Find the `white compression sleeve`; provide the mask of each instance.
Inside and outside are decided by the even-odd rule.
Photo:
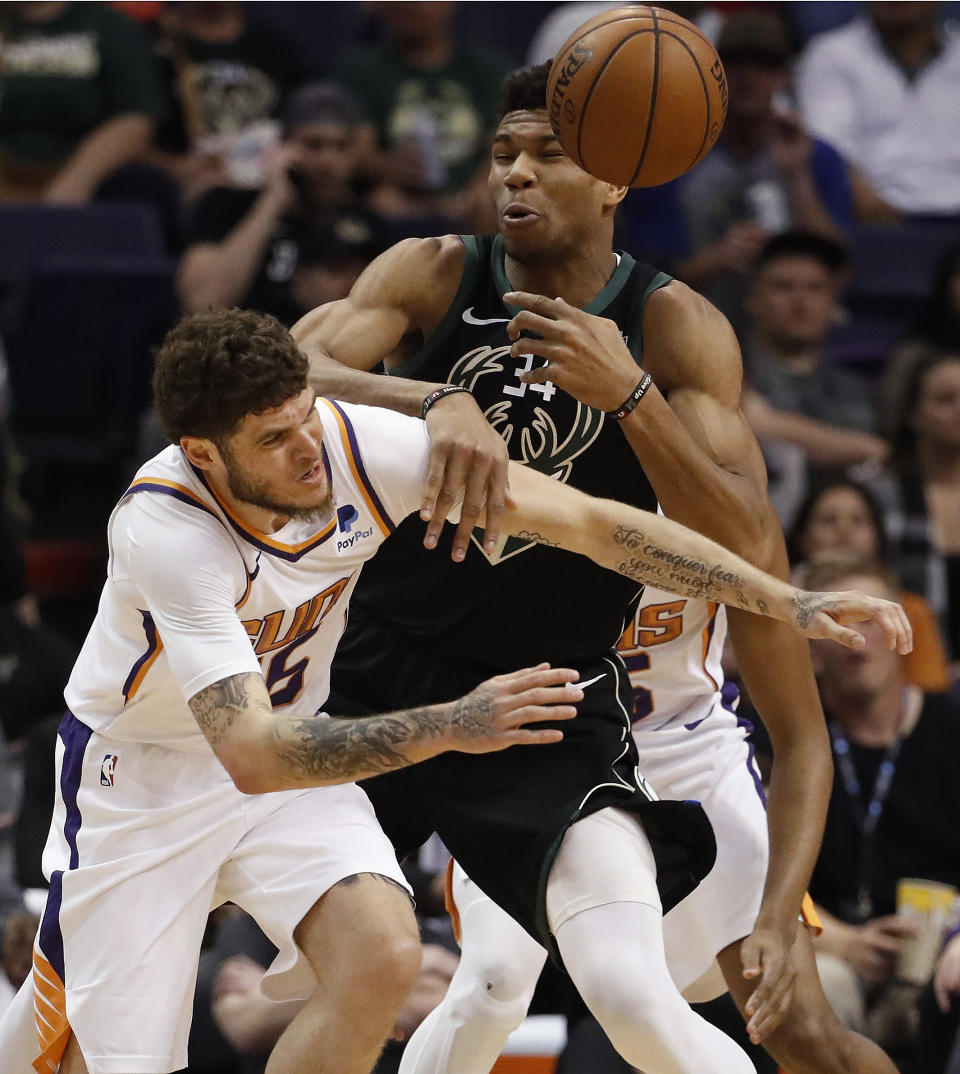
[[[502,1050],[507,1037],[523,1021],[547,953],[507,914],[481,892],[457,866],[454,872],[453,892],[461,920],[461,960],[443,1001],[424,1021],[409,1040],[402,1057],[398,1074],[488,1074]]]

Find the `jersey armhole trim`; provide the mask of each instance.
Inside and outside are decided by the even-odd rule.
[[[650,281],[642,294],[637,301],[629,331],[629,348],[638,364],[642,366],[643,318],[647,302],[653,292],[673,282],[673,277],[659,270]]]
[[[465,256],[460,284],[456,293],[439,325],[425,341],[422,347],[404,363],[387,372],[387,374],[413,379],[418,379],[416,375],[443,344],[451,333],[456,324],[467,297],[474,289],[479,269],[479,249],[477,235],[459,235],[464,248]]]
[[[352,424],[340,406],[335,402],[326,398],[319,399],[333,414],[338,425],[343,448],[355,482],[376,522],[385,536],[389,536],[395,527],[363,465],[360,450]]]

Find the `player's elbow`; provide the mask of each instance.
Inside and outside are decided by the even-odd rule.
[[[242,793],[248,795],[262,794],[284,789],[281,779],[268,750],[258,743],[245,743],[240,746],[235,746],[228,750],[218,749],[217,756],[236,787]]]

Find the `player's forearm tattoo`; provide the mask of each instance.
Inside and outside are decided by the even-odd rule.
[[[319,716],[276,719],[272,727],[276,755],[292,775],[321,783],[347,781],[404,767],[414,761],[402,748],[414,739],[422,740],[439,737],[447,731],[448,721],[443,719],[441,706],[372,717],[346,718]]]
[[[481,738],[489,734],[495,711],[493,688],[483,684],[467,696],[451,704],[430,706],[370,717],[344,718],[321,716],[279,719],[272,725],[276,754],[293,776],[320,782],[348,781],[405,767],[421,758],[409,752],[409,746],[449,739],[452,734],[461,740]]]
[[[559,542],[552,541],[539,533],[531,531],[523,530],[515,534],[516,538],[550,547],[558,548],[562,547]]]
[[[802,591],[798,591],[793,597],[793,603],[796,609],[795,616],[797,622],[800,627],[806,629],[816,614],[821,611],[830,611],[838,608],[838,601],[831,599],[827,599],[824,594]]]
[[[264,707],[260,694],[263,679],[257,673],[241,673],[221,680],[201,690],[189,700],[189,705],[199,725],[213,748],[217,747],[238,716],[245,712]],[[253,687],[255,683],[260,684],[255,693]]]
[[[685,596],[706,598],[732,592],[745,608],[748,604],[742,592],[743,582],[740,576],[721,563],[710,564],[701,560],[678,553],[648,540],[643,532],[618,525],[612,536],[615,542],[634,554],[617,564],[617,571],[637,581],[657,584]]]

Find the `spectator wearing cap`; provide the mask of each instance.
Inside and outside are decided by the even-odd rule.
[[[352,187],[360,152],[359,130],[364,118],[354,97],[333,82],[307,84],[292,94],[282,112],[283,140],[268,168],[267,181],[260,191],[221,187],[208,191],[196,205],[176,284],[181,303],[187,312],[237,306],[271,313],[289,325],[318,303],[345,296],[362,267],[384,246],[379,219],[356,201]]]
[[[798,103],[802,117],[814,134],[830,141],[855,167],[855,204],[858,217],[868,221],[887,221],[903,215],[960,215],[960,113],[956,106],[960,74],[960,26],[940,19],[938,3],[918,2],[910,3],[870,3],[851,23],[816,36],[807,46],[797,64]]]
[[[743,326],[742,301],[747,275],[760,248],[772,234],[791,228],[840,239],[851,222],[851,195],[846,166],[834,148],[809,136],[785,104],[789,81],[790,43],[781,19],[768,12],[747,12],[730,17],[716,42],[729,80],[729,112],[717,145],[694,170],[677,182],[676,195],[685,236],[675,273],[710,298],[740,330]]]

